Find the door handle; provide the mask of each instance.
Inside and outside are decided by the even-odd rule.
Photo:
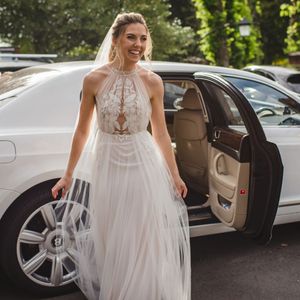
[[[215,167],[217,174],[222,175],[228,175],[228,173],[225,158],[223,153],[219,153],[215,158]]]

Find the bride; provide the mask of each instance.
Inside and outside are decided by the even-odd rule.
[[[101,60],[95,69],[85,76],[79,117],[65,174],[52,189],[52,194],[55,199],[62,189],[63,201],[84,204],[85,209],[81,211],[80,226],[78,220],[72,220],[72,209],[64,213],[63,220],[68,228],[70,243],[73,249],[76,272],[76,282],[88,299],[115,300],[186,300],[190,299],[190,253],[188,220],[186,207],[183,200],[188,190],[179,175],[164,118],[163,96],[164,92],[161,78],[152,72],[141,67],[138,63],[143,56],[147,61],[151,54],[151,37],[143,16],[136,13],[122,13],[117,16],[100,49]],[[88,187],[85,191],[85,196],[75,191],[74,185],[78,164],[84,154],[88,159]],[[96,112],[95,131],[91,132],[93,116],[94,108]],[[146,129],[151,120],[152,136]],[[65,260],[64,267],[69,267]]]

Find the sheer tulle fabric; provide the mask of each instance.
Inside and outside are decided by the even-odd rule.
[[[136,300],[140,299],[153,300],[183,300],[190,299],[190,253],[188,220],[186,207],[181,197],[177,195],[169,172],[163,157],[149,132],[146,130],[151,112],[151,106],[143,83],[137,71],[126,75],[112,69],[98,94],[96,101],[97,119],[96,127],[100,128],[90,137],[87,148],[89,151],[84,153],[78,166],[77,174],[66,200],[62,200],[57,209],[57,215],[65,233],[64,248],[67,254],[62,261],[64,266],[68,271],[76,270],[76,282],[88,299],[115,300]],[[115,122],[123,108],[125,119],[126,134],[118,134],[120,127]],[[120,107],[120,96],[124,101],[124,106]]]

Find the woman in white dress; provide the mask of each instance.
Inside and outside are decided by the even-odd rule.
[[[186,196],[187,189],[178,172],[164,117],[163,94],[163,84],[161,78],[154,73],[141,67],[138,63],[142,57],[148,58],[151,53],[151,40],[148,28],[142,15],[135,13],[124,13],[117,16],[108,34],[109,46],[108,62],[96,68],[85,76],[79,118],[73,139],[68,165],[64,175],[51,190],[55,199],[61,189],[64,200],[59,202],[79,203],[85,208],[74,214],[74,208],[65,211],[61,221],[70,233],[64,240],[65,246],[76,268],[76,282],[88,299],[113,300],[190,300],[190,252],[188,220],[186,207],[182,198]],[[83,153],[89,152],[87,168],[88,185],[82,185],[82,191],[76,192],[74,186],[74,172]],[[90,133],[94,108],[96,109],[96,129],[94,133]],[[152,135],[146,130],[150,119]],[[70,264],[66,259],[63,264],[66,269]],[[87,144],[91,145],[88,151],[84,148]]]

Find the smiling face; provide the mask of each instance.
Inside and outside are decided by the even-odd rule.
[[[120,36],[120,37],[113,41],[113,44],[116,46],[118,54],[117,57],[120,56],[120,60],[122,61],[122,65],[126,66],[134,64],[138,62],[143,56],[146,49],[148,36],[145,26],[139,23],[134,23],[128,25],[125,30]]]

